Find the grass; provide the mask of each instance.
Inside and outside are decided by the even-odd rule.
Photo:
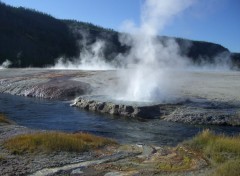
[[[240,161],[239,159],[237,160],[230,160],[224,163],[217,167],[218,168],[214,171],[213,176],[239,176],[240,174]]]
[[[12,138],[6,141],[5,140],[4,147],[6,148],[14,154],[23,154],[27,152],[31,153],[40,152],[58,152],[62,151],[71,152],[82,152],[97,148],[102,147],[109,144],[116,144],[116,142],[110,139],[105,138],[92,135],[91,134],[81,133],[72,134],[60,132],[42,132],[40,133],[20,135]]]
[[[167,171],[175,172],[179,171],[183,171],[189,169],[192,161],[191,162],[191,158],[187,156],[182,156],[184,157],[180,160],[183,160],[179,163],[167,162],[163,162],[158,165],[158,167],[160,170]]]
[[[10,124],[11,123],[4,114],[0,113],[0,123]]]
[[[187,142],[187,146],[188,144],[192,149],[200,151],[205,157],[209,159],[210,163],[216,167],[216,168],[212,174],[212,175],[219,176],[225,176],[229,175],[234,176],[240,176],[240,136],[235,136],[231,137],[223,135],[217,135],[212,132],[208,130],[206,130],[199,134],[190,141]]]
[[[216,135],[212,132],[208,130],[206,130],[201,133],[192,139],[189,143],[191,147],[191,148],[203,151],[204,154],[210,159],[217,163],[222,163],[230,159],[240,159],[240,136],[228,137],[230,136],[220,135]]]

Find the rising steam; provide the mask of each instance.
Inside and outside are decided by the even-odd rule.
[[[123,28],[127,33],[131,33],[133,35],[124,35],[120,36],[120,39],[123,44],[131,46],[131,49],[126,59],[131,64],[132,68],[127,70],[123,75],[121,84],[126,86],[126,92],[119,96],[120,99],[134,101],[164,101],[165,97],[169,95],[169,85],[175,86],[167,79],[166,70],[179,68],[178,69],[184,68],[187,64],[187,59],[180,55],[180,50],[178,45],[172,38],[166,41],[162,41],[157,37],[166,25],[178,14],[193,4],[194,0],[184,0],[180,1],[176,0],[146,0],[142,6],[141,17],[141,22],[140,26],[136,26],[133,22],[129,21],[125,22]]]
[[[158,37],[164,28],[178,16],[182,12],[194,4],[198,0],[145,0],[142,6],[140,25],[136,25],[133,21],[125,21],[121,28],[124,33],[120,33],[119,40],[123,46],[129,46],[130,49],[128,53],[120,54],[114,59],[116,61],[127,67],[126,69],[118,70],[118,81],[115,85],[105,88],[112,98],[127,101],[144,101],[171,102],[176,100],[175,94],[180,95],[175,88],[182,84],[182,79],[179,75],[177,71],[204,68],[229,68],[230,65],[229,60],[229,53],[222,54],[213,58],[214,61],[211,66],[204,57],[200,63],[200,67],[195,67],[184,54],[183,47],[187,50],[190,44],[189,43],[184,46],[179,47],[178,43],[174,39]],[[76,58],[71,61],[68,59],[60,58],[53,68],[56,69],[70,69],[93,70],[103,70],[116,69],[111,63],[107,63],[104,58],[105,42],[102,40],[97,40],[94,44],[88,45],[88,38],[86,34],[82,34],[83,38],[80,44],[82,47],[79,58]],[[177,81],[173,82],[171,77],[178,77]]]
[[[215,57],[211,58],[206,58],[202,57],[198,58],[198,65],[193,65],[193,63],[191,67],[188,67],[188,69],[192,69],[196,71],[231,71],[234,67],[234,66],[231,59],[231,54],[228,52],[223,52],[218,54]]]
[[[83,70],[109,70],[113,68],[110,64],[105,61],[104,54],[103,52],[105,48],[105,42],[101,40],[97,40],[96,42],[89,46],[87,46],[86,41],[86,39],[83,39],[81,44],[83,47],[81,50],[79,58],[74,58],[73,61],[71,61],[62,57],[58,59],[54,67],[50,67],[53,69],[67,69],[74,70],[78,69]]]
[[[7,60],[6,60],[0,65],[0,69],[4,69],[9,67],[12,63],[11,61]]]

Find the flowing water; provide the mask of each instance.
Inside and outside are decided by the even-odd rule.
[[[36,129],[57,130],[71,132],[75,132],[82,131],[113,138],[122,143],[141,143],[161,145],[174,145],[193,136],[205,128],[209,128],[209,126],[197,126],[178,123],[168,122],[161,120],[152,120],[144,121],[124,119],[111,116],[104,114],[98,114],[79,109],[75,107],[71,107],[68,105],[72,102],[62,101],[58,101],[24,97],[5,94],[0,94],[0,112],[4,113],[9,116],[9,118],[19,124],[27,127]],[[211,129],[219,133],[236,134],[240,132],[240,127],[211,126]]]

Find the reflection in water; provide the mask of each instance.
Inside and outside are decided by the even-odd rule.
[[[0,111],[8,115],[11,120],[13,120],[19,124],[32,128],[52,130],[58,130],[72,132],[83,131],[117,139],[119,142],[126,143],[141,143],[161,145],[175,145],[180,142],[193,136],[207,126],[196,126],[177,123],[168,122],[160,120],[154,120],[142,121],[117,118],[107,115],[93,113],[78,109],[78,108],[69,106],[70,102],[64,102],[49,100],[16,96],[4,94],[0,94]],[[222,127],[212,126],[211,128],[217,132],[224,132],[229,134],[240,133],[240,128],[236,127]]]

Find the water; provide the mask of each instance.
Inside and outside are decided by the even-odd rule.
[[[21,125],[36,129],[57,130],[61,131],[74,132],[82,131],[113,138],[122,143],[141,143],[161,145],[175,145],[184,140],[188,139],[207,127],[203,126],[186,125],[186,124],[168,122],[160,120],[150,120],[146,121],[132,120],[114,117],[104,114],[98,114],[82,110],[78,108],[69,106],[70,102],[66,102],[32,98],[16,96],[5,94],[0,94],[0,111],[8,115],[10,119]],[[240,132],[240,127],[224,127],[212,126],[211,128],[217,132],[231,134],[235,134]]]

